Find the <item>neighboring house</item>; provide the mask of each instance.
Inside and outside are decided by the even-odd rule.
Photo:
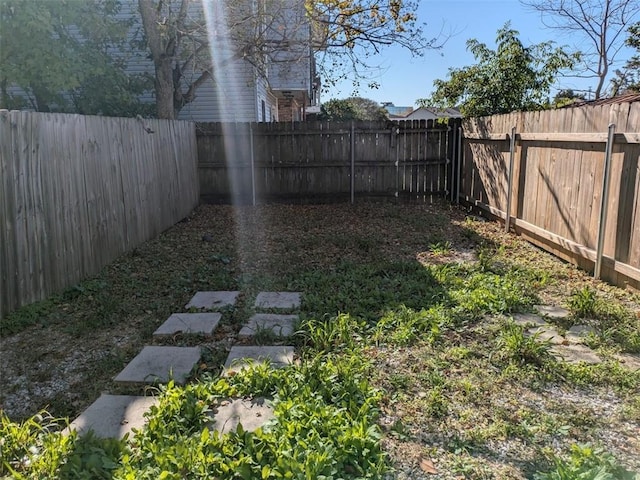
[[[391,120],[433,120],[447,118],[462,118],[462,114],[458,109],[452,108],[440,109],[432,107],[420,107],[403,116],[394,118],[390,117]]]
[[[391,102],[382,102],[381,105],[387,112],[390,120],[399,119],[404,119],[404,117],[413,111],[413,106],[396,106]]]
[[[256,59],[237,58],[237,46],[233,44],[233,34],[217,32],[230,39],[227,45],[214,44],[213,52],[223,57],[223,64],[213,71],[215,77],[198,88],[195,100],[184,106],[179,112],[178,119],[198,121],[234,121],[239,122],[304,121],[309,107],[313,111],[319,104],[320,81],[316,73],[311,23],[306,13],[304,0],[283,0],[281,12],[258,13],[258,19],[262,15],[270,21],[259,34],[261,45],[268,52]],[[258,9],[264,7],[258,2],[245,2],[247,8]],[[243,3],[236,0],[226,0],[233,3],[236,9]]]

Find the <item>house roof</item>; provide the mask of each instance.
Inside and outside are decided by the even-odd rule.
[[[608,105],[624,103],[631,103],[640,101],[640,93],[626,93],[628,94],[619,95],[614,97],[606,98],[601,98],[596,100],[586,101],[570,105],[568,106],[572,107],[593,106]]]
[[[381,104],[387,111],[390,117],[403,117],[409,114],[413,111],[413,106],[397,106],[390,104]]]
[[[454,108],[448,108],[442,109],[434,107],[419,107],[401,118],[408,119],[433,118],[460,118],[463,116],[459,110]]]

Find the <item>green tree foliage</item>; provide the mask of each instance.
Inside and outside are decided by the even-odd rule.
[[[577,101],[585,101],[587,97],[583,94],[574,92],[574,90],[570,89],[562,89],[554,96],[553,103],[554,106],[559,107],[569,105]]]
[[[447,80],[434,80],[435,91],[430,98],[418,100],[420,104],[442,107],[458,107],[465,116],[480,116],[504,113],[520,110],[535,110],[543,108],[547,102],[551,86],[560,72],[573,66],[577,56],[571,56],[562,49],[554,46],[554,42],[546,42],[526,47],[518,37],[519,33],[507,24],[497,32],[496,44],[498,49],[492,50],[485,44],[473,39],[467,40],[467,48],[474,56],[477,61],[476,65],[450,69]]]
[[[361,120],[366,121],[378,121],[388,119],[386,110],[373,100],[359,97],[351,97],[344,99],[333,99],[324,103],[321,107],[321,112],[319,116],[320,120],[339,121]]]
[[[629,36],[626,41],[626,45],[630,47],[635,48],[636,52],[626,63],[622,69],[616,71],[616,77],[612,82],[612,92],[614,96],[618,94],[629,92],[635,92],[640,93],[640,22],[637,22],[628,29]]]
[[[149,86],[144,77],[126,75],[124,69],[128,22],[116,20],[120,5],[116,0],[79,0],[57,1],[0,0],[0,107],[5,108],[29,108],[33,110],[124,116],[146,112],[137,97]]]

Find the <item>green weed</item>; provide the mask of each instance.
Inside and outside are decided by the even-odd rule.
[[[590,445],[572,445],[569,454],[568,459],[551,454],[551,460],[553,464],[552,470],[548,472],[539,472],[534,475],[534,480],[635,480],[640,479],[640,474],[635,474],[627,470],[620,465],[612,455],[600,448],[595,448]]]
[[[595,291],[586,285],[583,289],[576,290],[572,293],[568,301],[569,308],[574,316],[578,318],[594,318],[596,314],[596,308],[598,301]]]
[[[311,319],[302,322],[301,327],[298,333],[303,339],[303,344],[310,348],[315,352],[328,352],[335,351],[350,350],[356,347],[361,339],[365,331],[365,322],[358,319],[347,314],[339,314],[337,316],[320,320]]]
[[[75,438],[73,435],[66,436],[59,432],[68,425],[64,419],[55,418],[44,411],[20,423],[11,422],[4,413],[0,410],[0,476],[9,475],[14,478],[52,479],[58,478],[60,469],[72,451]]]
[[[417,340],[428,341],[434,341],[440,333],[442,325],[446,323],[446,313],[443,307],[439,306],[431,308],[427,310],[423,309],[418,312],[403,305],[397,309],[386,313],[377,323],[374,328],[372,336],[373,341],[377,344],[386,344],[403,346],[411,344]]]
[[[539,369],[548,369],[556,363],[554,358],[550,350],[550,342],[539,340],[540,331],[530,336],[526,336],[522,327],[512,323],[507,323],[500,332],[496,342],[496,351],[493,352],[493,358],[520,366],[529,365]]]
[[[438,241],[440,242],[430,243],[429,248],[430,253],[436,256],[445,256],[451,254],[453,250],[452,245],[450,241]]]

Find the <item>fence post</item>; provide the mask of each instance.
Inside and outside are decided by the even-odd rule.
[[[255,158],[254,147],[253,130],[252,123],[249,123],[250,141],[250,151],[251,171],[252,193],[252,205],[256,207],[256,193],[255,170]]]
[[[511,128],[510,149],[510,156],[508,178],[508,185],[506,210],[505,219],[505,232],[509,234],[510,228],[510,218],[512,195],[513,169],[514,167],[515,147],[516,128],[515,126]]]
[[[456,172],[456,163],[455,158],[456,148],[456,129],[451,125],[452,121],[450,118],[448,128],[448,134],[451,146],[448,150],[447,157],[447,161],[450,162],[450,173],[449,180],[450,196],[450,200],[453,204],[455,195],[454,184],[454,179]],[[451,155],[449,156],[449,151]]]
[[[350,149],[351,171],[351,204],[354,204],[355,196],[355,128],[354,121],[351,121],[350,138]]]
[[[458,139],[457,164],[458,162],[456,193],[456,203],[460,204],[461,175],[463,164],[463,130],[461,125],[458,129]]]
[[[597,252],[594,273],[594,278],[599,279],[601,275],[601,271],[603,255],[605,228],[607,220],[609,187],[611,166],[611,160],[615,131],[615,124],[610,124],[608,128],[608,136],[605,151],[604,168],[600,214],[597,247]]]

